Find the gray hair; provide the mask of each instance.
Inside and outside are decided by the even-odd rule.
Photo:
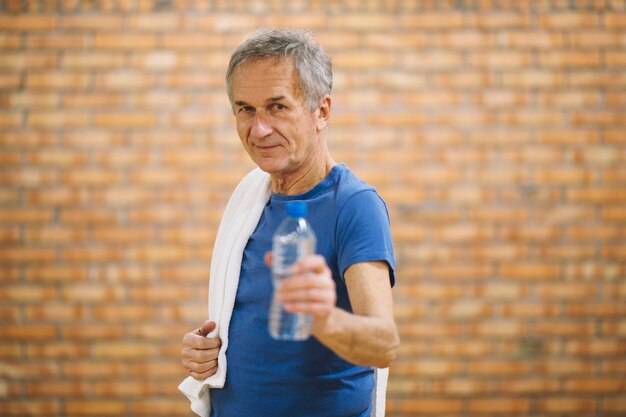
[[[232,78],[234,71],[243,64],[259,59],[273,57],[280,59],[285,58],[291,58],[298,76],[300,90],[311,111],[315,110],[323,97],[332,91],[332,67],[331,60],[322,47],[313,37],[311,31],[293,30],[264,29],[255,33],[238,47],[232,54],[226,74],[227,93],[231,103],[233,103]]]

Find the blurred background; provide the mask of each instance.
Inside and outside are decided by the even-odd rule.
[[[191,416],[187,401],[176,389],[184,374],[179,355],[181,337],[205,320],[209,266],[217,225],[231,190],[252,165],[240,147],[224,87],[224,74],[230,52],[255,29],[266,26],[310,28],[327,48],[334,61],[335,87],[329,138],[333,155],[377,188],[388,203],[398,261],[395,312],[403,343],[389,380],[387,416],[625,416],[626,410],[626,2],[619,0],[298,1],[154,0],[0,0],[0,416]]]

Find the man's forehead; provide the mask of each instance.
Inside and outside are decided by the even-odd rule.
[[[291,96],[296,97],[300,97],[300,91],[297,74],[291,58],[269,57],[247,62],[238,67],[233,73],[232,82],[232,86],[235,101],[246,100],[246,98],[240,96],[252,94],[256,95],[261,94],[267,97],[262,97],[263,100],[284,96],[286,92]]]

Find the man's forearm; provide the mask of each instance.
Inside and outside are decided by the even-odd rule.
[[[313,334],[319,341],[345,360],[358,365],[385,368],[389,366],[396,356],[399,343],[399,338],[396,326],[392,319],[379,317],[356,315],[336,307],[323,324],[314,324]]]

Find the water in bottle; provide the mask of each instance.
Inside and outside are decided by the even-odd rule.
[[[314,232],[305,218],[307,211],[307,206],[301,202],[288,202],[286,206],[287,210],[287,216],[280,225],[273,236],[272,255],[272,279],[275,289],[281,281],[291,276],[291,266],[302,257],[315,253],[316,239]],[[297,313],[290,313],[284,310],[282,303],[273,299],[270,308],[269,330],[272,337],[281,340],[305,340],[311,335],[312,318],[309,314]]]

